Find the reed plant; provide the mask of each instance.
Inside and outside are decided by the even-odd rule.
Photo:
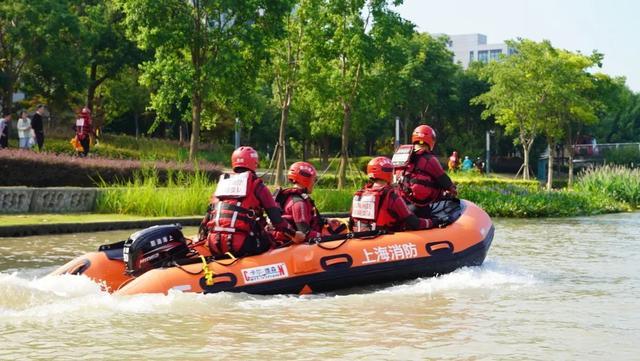
[[[355,189],[345,189],[341,190],[335,189],[314,189],[312,196],[318,209],[322,212],[348,212],[350,209],[353,196]]]
[[[580,175],[577,180],[574,189],[579,192],[599,194],[623,202],[625,202],[634,207],[640,206],[640,169],[637,168],[633,169],[617,165],[605,165],[605,166],[594,168],[589,168]]]
[[[575,190],[556,190],[549,192],[543,189],[534,181],[525,181],[477,176],[455,176],[458,186],[460,198],[474,202],[487,211],[491,216],[508,217],[556,217],[586,215],[627,211],[638,205],[640,184],[640,176],[639,172],[617,167],[610,167],[587,172],[580,177]],[[156,168],[149,168],[138,172],[132,180],[113,184],[101,183],[102,190],[97,200],[97,211],[108,213],[133,214],[147,216],[170,216],[203,215],[217,184],[203,171],[188,172],[180,170],[167,172],[164,180]],[[355,188],[340,190],[329,188],[316,188],[312,195],[320,212],[349,212]]]
[[[168,170],[166,179],[162,187],[159,173],[156,168],[148,168],[137,172],[132,180],[113,184],[107,184],[103,181],[100,185],[101,190],[96,201],[96,211],[103,213],[135,214],[145,216],[175,216],[202,215],[206,210],[212,193],[215,189],[215,184],[205,172],[198,170],[194,172],[176,171]]]

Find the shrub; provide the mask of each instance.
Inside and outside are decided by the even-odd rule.
[[[554,191],[534,190],[514,184],[483,186],[470,184],[460,186],[460,197],[476,203],[492,216],[507,217],[553,217],[566,216],[589,215],[625,211],[629,209],[626,205],[603,195],[563,190]]]
[[[607,165],[596,168],[589,168],[579,176],[576,182],[575,189],[580,192],[598,194],[608,197],[627,203],[634,207],[640,206],[640,169],[631,169],[620,166],[611,165]]]
[[[162,183],[168,173],[180,170],[186,172],[192,172],[199,170],[205,172],[213,179],[217,179],[221,172],[219,168],[213,164],[201,163],[196,166],[174,161],[161,161],[145,162],[134,160],[119,160],[94,157],[82,158],[63,154],[41,153],[11,149],[5,149],[0,154],[0,170],[3,175],[0,179],[0,186],[32,186],[41,187],[64,186],[80,186],[91,187],[96,186],[96,182],[102,179],[104,183],[116,183],[133,179],[135,172],[145,168],[154,168],[158,170],[158,177]]]

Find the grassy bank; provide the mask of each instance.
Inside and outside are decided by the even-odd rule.
[[[478,204],[492,216],[511,217],[557,217],[599,214],[634,210],[640,203],[640,176],[638,170],[619,168],[603,168],[589,171],[578,179],[574,190],[555,190],[550,192],[543,190],[536,181],[524,181],[501,177],[487,177],[471,174],[457,174],[453,177],[458,185],[460,197]],[[192,175],[180,172],[176,172],[170,175],[167,186],[159,187],[158,175],[151,170],[144,174],[140,173],[133,181],[112,185],[103,184],[103,190],[97,200],[97,208],[99,212],[143,215],[148,216],[167,216],[200,215],[204,213],[216,185],[207,177],[197,172]],[[354,189],[341,190],[321,188],[314,190],[313,196],[317,206],[321,212],[345,212],[349,210]]]
[[[160,219],[166,217],[152,217],[136,215],[122,214],[111,214],[78,213],[76,214],[31,214],[9,215],[0,215],[0,225],[4,227],[30,225],[68,224],[103,222],[136,221],[156,218]]]

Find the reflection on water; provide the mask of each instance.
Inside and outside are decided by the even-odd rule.
[[[167,296],[151,295],[116,297],[100,291],[100,287],[84,277],[71,276],[43,278],[50,270],[81,253],[93,250],[100,244],[114,242],[127,237],[131,232],[110,232],[0,240],[0,359],[69,359],[88,358],[208,359],[224,357],[238,359],[456,359],[600,359],[613,356],[619,359],[637,359],[640,309],[636,302],[640,295],[640,247],[636,233],[640,226],[640,213],[584,218],[540,220],[496,220],[496,235],[487,260],[482,267],[462,269],[445,276],[359,290],[352,294],[297,296],[260,296],[241,294],[194,295],[175,292]]]

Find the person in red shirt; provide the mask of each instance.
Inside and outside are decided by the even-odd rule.
[[[367,166],[367,173],[371,182],[367,183],[364,188],[354,194],[349,224],[352,231],[357,232],[376,230],[385,230],[394,231],[428,229],[440,225],[438,220],[419,218],[410,211],[399,192],[391,183],[393,175],[393,165],[390,159],[385,157],[378,157],[371,160]]]
[[[455,185],[446,173],[440,164],[437,158],[432,152],[436,142],[436,133],[429,125],[419,125],[413,132],[412,137],[413,151],[405,168],[401,175],[400,180],[403,198],[409,202],[409,208],[417,215],[421,217],[428,217],[430,212],[429,207],[430,203],[440,200],[446,195],[457,196],[457,190]]]
[[[459,170],[460,166],[460,160],[457,151],[453,151],[451,156],[449,157],[448,164],[448,170],[451,172],[455,172]]]
[[[288,175],[288,179],[294,186],[277,191],[275,198],[276,202],[280,205],[283,210],[283,218],[295,229],[305,234],[305,241],[321,236],[322,228],[324,222],[311,197],[310,196],[317,178],[317,173],[315,168],[310,163],[304,162],[296,162],[289,167]],[[282,246],[289,243],[289,237],[279,231],[274,231],[273,235],[276,242],[276,246]]]
[[[271,248],[272,242],[270,235],[265,231],[266,222],[264,216],[265,211],[276,230],[282,232],[296,242],[302,242],[305,237],[304,233],[295,231],[282,217],[281,209],[276,203],[268,189],[255,173],[258,165],[258,153],[252,148],[245,145],[235,150],[231,157],[233,173],[221,176],[207,213],[201,224],[199,235],[199,240],[206,240],[212,255],[222,255],[228,252],[237,257],[249,256],[263,253]]]
[[[79,116],[76,120],[75,128],[76,136],[79,142],[82,146],[83,150],[79,155],[82,157],[86,157],[88,155],[90,148],[90,138],[91,134],[95,135],[92,127],[91,112],[88,107],[84,107],[80,112]]]

